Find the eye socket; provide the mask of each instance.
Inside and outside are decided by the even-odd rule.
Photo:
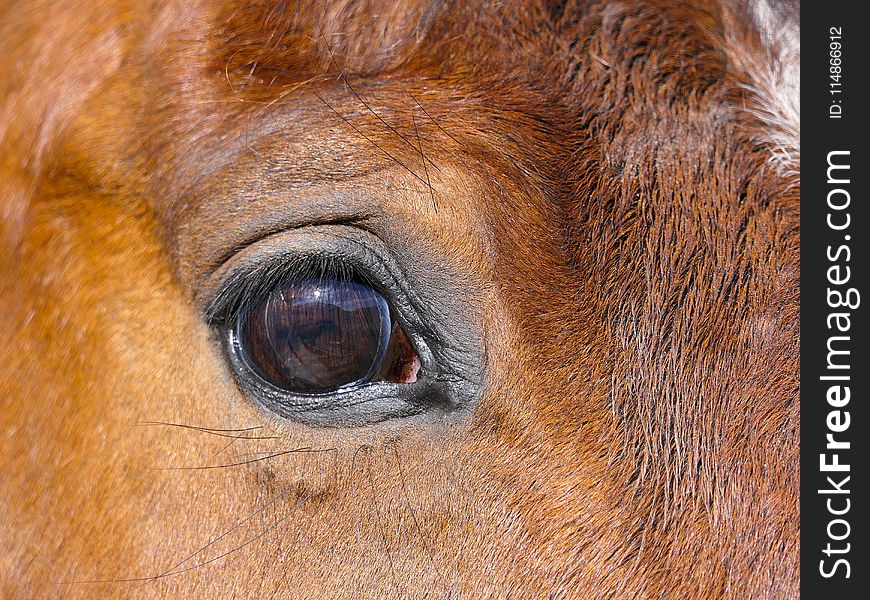
[[[400,327],[394,325],[387,300],[376,290],[360,282],[324,276],[288,282],[265,295],[251,310],[239,315],[234,326],[242,358],[251,370],[274,387],[287,392],[300,395],[322,394],[367,383],[375,377],[401,382],[415,381],[419,363]]]
[[[405,417],[419,417],[447,423],[463,417],[476,405],[483,384],[484,346],[478,332],[466,318],[471,312],[458,288],[427,266],[426,257],[406,257],[403,267],[382,238],[365,229],[349,225],[327,224],[295,228],[262,238],[236,252],[210,274],[201,291],[203,317],[221,339],[225,356],[238,391],[265,411],[294,422],[317,427],[357,427]]]

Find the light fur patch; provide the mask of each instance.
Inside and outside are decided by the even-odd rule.
[[[732,63],[749,80],[743,85],[753,101],[746,109],[766,125],[764,133],[758,136],[758,141],[768,146],[771,153],[771,159],[782,175],[799,184],[800,138],[800,47],[798,7],[764,0],[759,0],[735,11],[726,26],[726,50]],[[746,27],[746,19],[750,20],[750,28]]]

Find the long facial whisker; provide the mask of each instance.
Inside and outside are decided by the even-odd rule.
[[[206,462],[211,461],[228,450],[237,440],[237,438],[232,438],[232,439],[216,452],[215,452],[207,457]]]
[[[284,522],[294,513],[295,506],[281,518],[261,531],[261,532],[230,550],[197,564],[189,566],[179,570],[174,570],[164,573],[159,577],[165,577],[178,575],[211,564],[228,556],[263,538],[264,536]]]
[[[183,569],[178,568],[204,552],[209,548],[218,543],[263,513],[281,499],[294,490],[296,486],[289,486],[270,499],[259,508],[215,538],[168,569],[156,575],[141,577],[127,578],[78,580],[70,581],[58,581],[58,585],[120,583],[137,583],[146,584],[164,578],[180,574],[213,562],[255,541],[267,533],[268,529],[259,535],[255,539],[251,539],[227,552],[202,563]],[[291,514],[292,510],[280,520],[271,527],[277,526]]]
[[[265,436],[243,435],[247,432],[252,432],[262,428],[261,426],[233,429],[221,429],[209,428],[180,423],[152,421],[138,423],[137,425],[142,426],[164,426],[181,428],[209,434],[217,436],[235,439],[256,440],[281,439],[281,436]]]
[[[158,575],[140,580],[144,584],[159,579],[178,575],[206,566],[224,558],[246,547],[262,538],[271,531],[275,529],[292,515],[297,505],[290,510],[280,519],[271,524],[256,535],[227,551],[206,560],[182,569],[178,568],[203,552],[258,515],[262,513],[294,488],[291,486],[272,499],[264,506],[247,517],[232,528],[216,538],[166,571]]]
[[[437,201],[436,203],[434,192],[429,175],[427,166],[426,164],[427,160],[423,150],[422,142],[419,134],[419,130],[417,124],[416,117],[412,114],[412,119],[419,146],[419,152],[421,156],[423,168],[427,183],[428,190],[429,190],[435,212],[438,213]]]
[[[260,456],[256,458],[232,463],[217,465],[192,466],[170,467],[164,467],[153,469],[160,471],[177,471],[223,469],[247,465],[271,459],[290,454],[322,453],[335,451],[337,449],[319,449],[304,447],[268,453],[264,456]]]
[[[385,446],[385,450],[388,446],[395,455],[400,484],[404,500],[424,550],[430,560],[431,566],[446,592],[446,581],[443,575],[439,569],[433,553],[431,550],[429,543],[424,534],[416,513],[411,503],[403,470],[399,453],[394,442]]]
[[[380,534],[390,569],[391,577],[396,591],[397,597],[402,597],[401,591],[396,573],[393,559],[386,533],[384,525],[384,520],[380,510],[374,483],[374,478],[371,471],[371,467],[372,457],[370,452],[369,455],[366,469],[371,495],[371,500],[377,522],[377,528]]]
[[[413,99],[416,104],[423,112],[426,116],[438,129],[452,140],[457,144],[461,146],[460,142],[451,134],[444,129],[431,115],[415,96],[409,92],[407,92],[409,96]]]

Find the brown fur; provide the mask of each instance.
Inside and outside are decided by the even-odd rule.
[[[212,0],[146,3],[106,0],[98,2],[11,2],[0,8],[0,341],[0,540],[0,597],[336,597],[795,598],[799,588],[798,221],[797,148],[792,107],[777,106],[776,83],[793,64],[747,6],[715,2],[303,2]],[[452,425],[411,418],[356,428],[317,428],[274,417],[257,407],[236,388],[216,335],[200,314],[225,254],[276,219],[330,219],[334,196],[369,214],[367,228],[430,262],[429,280],[459,287],[486,345],[486,386],[474,414]],[[787,8],[774,11],[791,27]]]

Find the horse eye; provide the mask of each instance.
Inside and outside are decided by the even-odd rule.
[[[286,283],[266,295],[249,311],[240,315],[236,321],[235,331],[240,357],[247,367],[272,386],[292,394],[322,394],[376,380],[404,383],[415,383],[420,369],[420,360],[401,327],[394,324],[388,302],[380,293],[363,283],[324,277]]]
[[[406,341],[399,327],[393,328],[389,303],[379,292],[359,282],[325,277],[287,283],[266,295],[249,311],[238,317],[235,331],[243,361],[259,376],[273,386],[293,394],[318,394],[365,383],[382,372],[391,339],[399,335]],[[389,353],[400,366],[410,359],[398,356],[395,350]]]

